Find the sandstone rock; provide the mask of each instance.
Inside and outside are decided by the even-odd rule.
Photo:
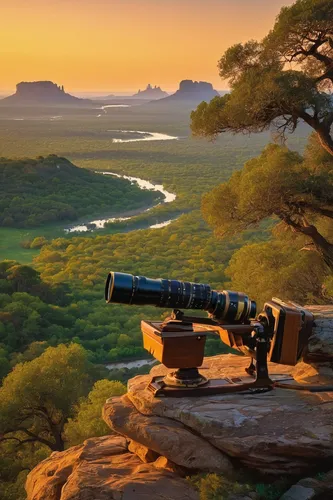
[[[53,452],[50,457],[38,464],[28,476],[26,486],[28,498],[42,500],[42,499],[57,500],[61,498],[60,493],[62,488],[73,471],[75,464],[79,463],[81,460],[90,462],[94,460],[98,460],[102,458],[127,452],[127,446],[126,439],[120,436],[115,436],[111,438],[107,437],[99,438],[95,440],[89,439],[82,445],[73,447],[63,452]]]
[[[311,311],[314,316],[315,322],[313,329],[313,332],[309,340],[308,349],[308,353],[311,359],[315,361],[316,357],[324,359],[327,358],[327,361],[333,361],[333,310],[332,306],[305,306]]]
[[[158,459],[159,455],[157,453],[143,445],[133,440],[130,440],[128,445],[128,449],[131,453],[135,454],[140,458],[142,462],[147,463],[154,462]]]
[[[279,499],[282,500],[311,500],[315,498],[315,491],[311,488],[307,488],[300,485],[294,485]]]
[[[150,100],[161,99],[168,96],[168,93],[164,91],[159,87],[155,86],[156,87],[152,87],[149,83],[146,88],[147,89],[141,90],[140,90],[135,94],[131,97],[137,98],[146,99]]]
[[[105,437],[89,439],[83,445],[74,447],[62,452],[53,453],[49,458],[41,462],[28,476],[26,486],[27,500],[105,500],[109,499],[120,500],[198,500],[198,495],[187,482],[169,471],[156,468],[153,464],[143,464],[137,456],[127,451],[126,439],[119,436],[105,436]]]
[[[173,462],[169,460],[165,457],[160,456],[154,463],[154,466],[158,469],[165,469],[184,477],[187,475],[185,469],[183,469]]]
[[[228,458],[211,444],[201,437],[188,430],[181,422],[175,420],[163,418],[159,416],[151,416],[147,417],[138,411],[126,395],[125,396],[112,398],[105,404],[103,411],[103,417],[106,423],[116,432],[136,441],[160,455],[164,456],[178,465],[187,469],[228,473],[232,468],[231,464]]]
[[[333,470],[327,473],[320,476],[320,478],[305,478],[301,480],[295,485],[294,485],[282,496],[280,500],[293,500],[297,499],[301,500],[305,499],[324,500],[333,500]]]
[[[200,397],[175,398],[159,397],[155,398],[146,388],[151,376],[137,376],[128,382],[128,395],[109,400],[104,408],[104,418],[113,430],[129,437],[153,450],[179,465],[206,471],[230,471],[227,457],[235,461],[236,466],[245,466],[260,472],[278,475],[295,475],[309,470],[314,466],[326,466],[328,460],[333,458],[333,392],[312,393],[303,391],[295,391],[277,388],[272,391],[261,394],[241,393]],[[218,378],[244,375],[245,368],[248,364],[248,358],[230,354],[205,358],[201,371],[210,378]],[[313,366],[303,364],[302,369],[273,364],[268,366],[272,375],[291,373],[295,369],[298,381],[304,383],[307,377],[316,377],[319,384],[323,382],[321,376]],[[152,375],[165,374],[168,370],[162,365],[158,365],[151,370]]]
[[[80,99],[65,92],[63,86],[59,86],[50,81],[38,81],[34,82],[21,82],[16,85],[16,93],[1,100],[1,104],[5,104],[10,103],[11,105],[34,104],[39,103],[52,105],[56,104],[73,105],[86,105],[92,103],[92,101],[85,99]]]
[[[208,82],[187,80],[182,80],[179,85],[179,89],[173,94],[160,100],[159,99],[159,103],[168,103],[184,101],[183,102],[189,101],[194,103],[198,103],[204,100],[209,101],[220,94],[213,88],[212,84]]]

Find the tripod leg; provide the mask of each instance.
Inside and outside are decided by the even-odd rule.
[[[253,361],[253,358],[251,358],[251,361],[249,367],[244,370],[250,375],[255,378],[256,376],[256,368]]]
[[[267,359],[268,347],[267,339],[262,336],[257,336],[256,353],[256,380],[255,384],[260,385],[273,387],[273,381],[269,378],[268,369]]]

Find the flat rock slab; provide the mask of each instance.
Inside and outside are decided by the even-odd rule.
[[[314,325],[308,345],[308,353],[314,357],[316,356],[321,357],[325,359],[325,357],[329,360],[333,361],[333,308],[331,304],[326,306],[305,306],[314,316]]]
[[[325,474],[321,474],[319,478],[304,478],[290,488],[279,500],[310,500],[314,499],[327,500],[333,500],[333,470]]]
[[[139,412],[127,396],[115,397],[105,404],[103,410],[103,417],[106,423],[116,432],[125,436],[173,462],[184,469],[229,473],[233,469],[228,457],[223,454],[210,443],[198,435],[196,435],[181,422],[171,419],[154,415],[147,416]],[[141,458],[139,451],[137,455]],[[135,448],[131,449],[136,452]]]
[[[28,476],[26,484],[27,500],[152,500],[198,500],[198,495],[186,480],[167,470],[155,467],[153,463],[145,464],[134,454],[128,452],[126,439],[120,436],[106,436],[99,438],[93,438],[86,441],[82,445],[71,448],[63,452],[56,452],[33,469]]]
[[[312,393],[282,389],[277,389],[261,394],[239,393],[199,397],[170,398],[161,396],[156,398],[146,388],[152,376],[136,376],[128,382],[128,394],[122,398],[110,399],[104,407],[104,419],[116,432],[123,434],[157,452],[181,466],[185,466],[186,457],[191,457],[192,464],[198,469],[228,471],[229,465],[227,459],[231,459],[235,465],[243,465],[264,473],[293,475],[301,473],[326,464],[328,459],[333,459],[333,392]],[[205,358],[201,371],[207,378],[217,378],[243,376],[249,361],[247,358],[230,354]],[[294,368],[275,364],[269,364],[269,374],[286,374],[294,371],[299,382],[316,379],[322,383],[320,376],[313,366],[303,363]],[[152,368],[151,375],[164,375],[168,370],[162,365]]]

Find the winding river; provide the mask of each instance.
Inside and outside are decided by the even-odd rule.
[[[178,140],[179,138],[175,136],[170,135],[161,133],[144,131],[126,130],[108,130],[108,132],[114,132],[123,134],[125,136],[122,138],[113,138],[112,141],[114,143],[126,143],[146,141],[159,141],[174,140]],[[130,136],[134,135],[134,137]]]
[[[151,365],[157,362],[156,361],[155,359],[151,360],[152,359],[140,359],[138,360],[123,362],[116,362],[105,365],[107,369],[111,371],[116,369],[129,368],[127,369],[135,368],[139,368],[146,365]]]
[[[95,172],[104,175],[111,175],[115,177],[122,178],[138,185],[142,189],[156,191],[160,192],[164,197],[163,201],[150,208],[139,211],[135,211],[135,215],[127,215],[127,213],[122,216],[92,220],[86,223],[84,223],[67,228],[63,231],[67,233],[92,231],[89,226],[94,224],[94,229],[104,229],[106,222],[119,222],[129,220],[134,217],[149,211],[162,203],[168,203],[172,202],[176,199],[176,195],[165,190],[162,184],[154,184],[149,181],[139,178],[131,176],[117,174],[117,173],[102,171],[104,172],[99,172]],[[162,228],[168,225],[177,218],[148,226],[152,229]]]

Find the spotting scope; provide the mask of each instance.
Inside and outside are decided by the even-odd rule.
[[[118,272],[110,272],[107,278],[105,288],[105,298],[107,303],[117,303],[129,305],[151,305],[162,308],[173,308],[172,314],[163,321],[141,320],[144,348],[166,367],[176,369],[164,377],[154,376],[148,388],[155,395],[179,396],[216,394],[248,390],[269,390],[274,386],[303,389],[293,383],[273,380],[269,377],[267,361],[294,366],[303,354],[312,331],[313,317],[311,313],[297,304],[275,298],[265,303],[262,311],[256,317],[256,303],[244,293],[226,290],[218,291],[213,289],[207,284],[165,279],[155,279]],[[245,379],[241,377],[209,380],[197,370],[203,364],[205,343],[207,335],[218,335],[225,344],[251,357],[251,362],[246,371],[250,378]],[[180,309],[193,309],[206,311],[209,317],[186,316]]]
[[[243,293],[226,290],[220,291],[213,290],[208,284],[193,283],[191,282],[165,279],[152,279],[142,276],[134,276],[130,274],[118,272],[110,272],[107,278],[105,289],[105,298],[108,303],[118,303],[132,305],[151,305],[162,308],[183,309],[194,309],[207,311],[211,317],[236,322],[242,322],[255,317],[256,313],[256,303]]]

